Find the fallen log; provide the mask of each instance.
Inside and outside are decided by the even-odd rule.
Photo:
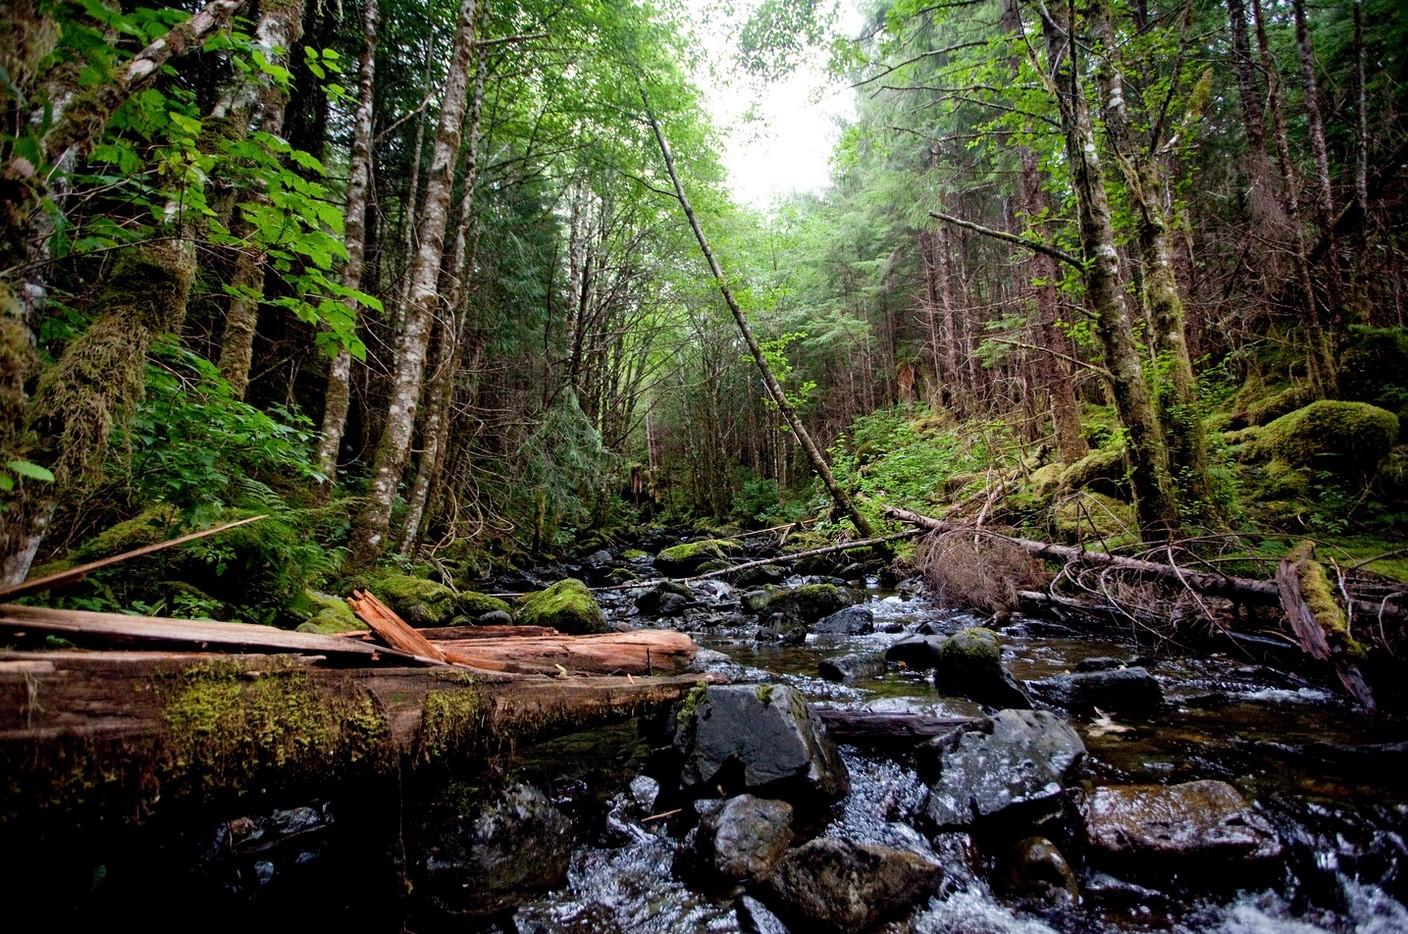
[[[205,652],[218,651],[237,653],[281,653],[327,657],[345,664],[419,666],[438,664],[436,660],[334,636],[294,632],[261,625],[154,617],[0,604],[0,628],[9,638],[20,638],[22,634],[58,636],[81,646],[104,648],[134,647]]]
[[[1324,568],[1313,559],[1314,545],[1310,542],[1301,542],[1278,565],[1276,581],[1282,607],[1303,651],[1316,660],[1331,663],[1344,688],[1371,713],[1376,707],[1373,696],[1357,664],[1357,658],[1363,655],[1363,649],[1354,642],[1349,632],[1346,617],[1336,601]]]
[[[1035,557],[1047,560],[1082,563],[1115,568],[1209,595],[1223,597],[1251,605],[1280,606],[1280,592],[1275,582],[1202,571],[1167,563],[1090,551],[1078,547],[1038,541],[948,522],[892,506],[884,512],[887,517],[939,533],[968,533],[998,537]],[[1399,591],[1381,600],[1367,600],[1351,596],[1350,603],[1355,613],[1386,621],[1408,622],[1408,591]]]
[[[646,675],[675,673],[683,670],[697,652],[697,646],[687,634],[668,630],[639,630],[632,632],[577,636],[534,636],[490,639],[438,639],[431,642],[447,659],[485,669],[510,672],[556,674],[561,670],[584,673]]]
[[[911,747],[938,737],[947,737],[959,732],[981,729],[989,720],[984,717],[947,717],[918,713],[859,710],[815,705],[814,709],[836,743],[870,747]]]
[[[28,826],[31,833],[140,820],[186,808],[206,813],[224,806],[255,807],[259,801],[298,800],[297,795],[321,795],[376,776],[392,780],[409,768],[495,755],[519,742],[584,729],[602,722],[656,711],[713,679],[702,675],[668,678],[495,678],[445,666],[414,668],[345,668],[308,656],[62,651],[0,653],[0,827]]]
[[[594,588],[597,593],[651,587],[666,581],[673,581],[677,583],[687,583],[723,577],[758,567],[792,562],[800,559],[885,544],[891,542],[915,537],[922,533],[916,529],[889,535],[874,537],[746,562],[706,573],[678,579],[662,577]]]

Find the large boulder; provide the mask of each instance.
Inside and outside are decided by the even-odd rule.
[[[795,929],[852,934],[871,928],[883,920],[899,916],[936,893],[942,880],[941,866],[911,851],[832,838],[819,838],[787,853],[767,882],[767,900]]]
[[[809,625],[816,622],[858,602],[855,594],[849,590],[829,583],[812,583],[779,591],[773,595],[767,606],[769,612],[780,613],[789,620],[801,625]]]
[[[936,746],[938,776],[931,786],[924,813],[931,827],[940,831],[962,828],[998,818],[1043,818],[1059,810],[1063,789],[1086,751],[1078,734],[1065,720],[1047,711],[1005,710],[993,716],[991,733],[965,732]]]
[[[1248,453],[1255,459],[1279,461],[1291,467],[1328,471],[1353,480],[1373,475],[1388,456],[1398,435],[1398,418],[1394,413],[1369,403],[1332,400],[1319,400],[1270,422],[1262,428],[1248,447]]]
[[[345,632],[365,630],[370,628],[355,615],[346,601],[338,597],[306,589],[290,607],[295,614],[304,617],[304,622],[297,627],[299,632],[329,635]]]
[[[710,540],[706,540],[679,544],[664,549],[655,556],[654,567],[662,574],[673,577],[687,576],[696,572],[704,565],[712,561],[724,561],[739,548],[738,543],[731,540]]]
[[[570,635],[607,632],[604,613],[583,581],[570,578],[556,582],[544,590],[525,595],[518,617],[520,624],[551,627]]]
[[[1147,714],[1157,711],[1162,706],[1163,694],[1158,682],[1144,667],[1130,667],[1081,672],[1049,678],[1031,685],[1035,693],[1044,701],[1083,714],[1087,714],[1097,711],[1130,714]]]
[[[795,801],[828,802],[842,797],[849,789],[849,774],[823,724],[796,690],[785,685],[715,685],[689,695],[677,715],[674,745],[683,755],[681,782],[686,790],[712,794],[720,784],[728,791],[746,791]]]
[[[1202,780],[1171,786],[1101,786],[1087,797],[1083,809],[1089,851],[1093,859],[1125,874],[1181,872],[1202,875],[1232,867],[1261,865],[1280,856],[1282,847],[1270,823],[1253,811],[1244,797],[1231,785],[1217,780]]]
[[[935,672],[935,685],[941,692],[968,697],[986,706],[1000,708],[1031,708],[1031,702],[1025,690],[1003,667],[997,633],[984,628],[969,626],[940,643]]]
[[[903,637],[890,645],[884,655],[885,661],[917,671],[934,669],[938,663],[940,647],[944,640],[937,636],[916,634]]]
[[[869,608],[861,606],[851,606],[825,617],[810,627],[813,633],[821,635],[864,635],[874,632],[874,614]]]
[[[759,798],[746,794],[729,799],[705,813],[698,824],[687,836],[683,844],[687,865],[703,875],[733,883],[759,880],[767,876],[792,841],[792,806],[784,801]]]
[[[409,867],[417,902],[432,915],[444,919],[479,919],[510,909],[529,895],[557,887],[565,881],[570,858],[573,826],[543,793],[529,785],[512,785],[489,799],[461,807],[450,794],[411,819],[407,834]]]

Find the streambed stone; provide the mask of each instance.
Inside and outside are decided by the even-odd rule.
[[[869,929],[880,921],[900,915],[936,892],[942,879],[941,866],[911,851],[833,838],[817,838],[787,853],[767,882],[767,901],[797,930],[853,933]]]
[[[748,882],[766,877],[792,841],[792,806],[784,801],[760,798],[745,794],[728,799],[722,806],[708,810],[702,815],[699,823],[687,836],[683,845],[686,850],[686,864],[696,872],[731,882]]]
[[[964,696],[990,707],[1005,708],[1031,708],[1031,701],[1025,690],[1003,667],[997,633],[984,628],[968,626],[946,639],[939,645],[935,669],[935,686],[942,692]]]

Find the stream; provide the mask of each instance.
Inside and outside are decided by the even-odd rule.
[[[852,789],[810,833],[910,850],[943,864],[946,876],[938,894],[883,930],[926,932],[1222,931],[1226,932],[1407,931],[1408,747],[1400,722],[1358,714],[1332,688],[1234,656],[1196,657],[1159,645],[1147,631],[1077,630],[1079,622],[1016,616],[1001,628],[1004,666],[1018,679],[1027,682],[1066,673],[1094,657],[1147,667],[1165,694],[1161,711],[1148,717],[1094,714],[1072,720],[1089,751],[1074,782],[1078,788],[1219,779],[1235,786],[1274,829],[1284,849],[1274,872],[1214,892],[1176,880],[1133,882],[1090,867],[1072,853],[1081,896],[1074,904],[1039,904],[1004,894],[997,861],[980,840],[952,832],[928,837],[910,819],[928,793],[911,756],[841,747]],[[742,890],[696,891],[671,872],[681,829],[669,819],[648,820],[629,789],[631,780],[649,769],[649,745],[630,727],[566,738],[524,754],[519,771],[580,816],[566,887],[523,903],[498,926],[514,931],[779,931],[787,928]],[[942,635],[989,621],[930,603],[910,581],[899,593],[878,588],[874,577],[867,579],[862,605],[873,613],[875,633],[849,636],[808,635],[801,645],[756,642],[758,622],[739,612],[740,591],[719,581],[695,584],[693,599],[667,619],[636,611],[632,591],[602,594],[602,604],[613,623],[691,631],[715,666],[737,680],[788,684],[816,704],[961,716],[981,713],[976,703],[939,695],[929,672],[890,671],[844,685],[817,676],[821,661],[851,654],[876,654],[915,630]],[[785,586],[815,580],[791,576]]]

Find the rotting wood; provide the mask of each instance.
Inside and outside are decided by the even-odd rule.
[[[435,647],[422,635],[406,623],[393,611],[367,590],[357,590],[346,600],[353,612],[390,646],[405,652],[443,662],[447,660],[443,652]]]
[[[267,515],[258,515],[185,535],[159,543],[145,546],[38,578],[23,581],[0,589],[0,601],[17,599],[40,591],[75,583],[88,574],[129,560],[159,552],[265,519]]]
[[[1362,649],[1357,650],[1348,631],[1345,616],[1336,603],[1323,568],[1313,560],[1313,543],[1304,542],[1292,550],[1278,565],[1276,579],[1281,605],[1303,651],[1312,658],[1329,663],[1347,692],[1369,712],[1376,710],[1375,700],[1354,658]]]
[[[575,636],[513,637],[494,639],[435,640],[432,644],[451,660],[487,669],[526,673],[553,673],[560,666],[570,672],[645,675],[676,673],[686,667],[697,651],[697,646],[687,634],[669,630],[638,630],[630,632]]]
[[[667,678],[495,678],[443,666],[419,668],[337,668],[310,657],[190,653],[67,652],[0,652],[0,763],[7,780],[0,784],[0,826],[51,821],[126,821],[184,807],[208,807],[239,800],[244,808],[256,800],[323,789],[342,779],[490,755],[527,740],[584,729],[608,720],[651,713],[718,678],[702,675]]]
[[[422,666],[438,663],[432,659],[333,636],[288,631],[260,625],[198,620],[187,620],[2,604],[0,608],[0,628],[11,640],[23,633],[60,636],[76,644],[109,648],[129,646],[151,649],[268,653],[325,656],[345,664],[369,665],[380,662],[390,666]]]

